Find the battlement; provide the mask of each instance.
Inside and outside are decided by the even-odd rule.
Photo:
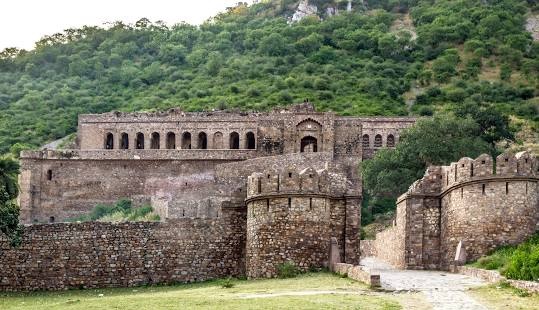
[[[458,162],[454,162],[447,166],[432,166],[428,168],[423,178],[416,181],[411,185],[408,191],[399,198],[399,201],[410,195],[439,195],[452,188],[470,182],[474,182],[504,180],[514,178],[534,178],[539,179],[539,160],[531,153],[525,151],[514,154],[510,153],[504,153],[498,156],[495,162],[490,155],[483,154],[474,159],[467,157],[461,158]]]
[[[263,196],[280,194],[287,195],[301,194],[322,195],[337,197],[342,197],[348,195],[358,195],[358,193],[353,193],[354,189],[351,189],[351,184],[343,174],[329,172],[327,168],[316,170],[311,167],[300,170],[296,169],[292,167],[281,169],[268,169],[261,172],[255,172],[248,177],[247,190],[247,200]]]

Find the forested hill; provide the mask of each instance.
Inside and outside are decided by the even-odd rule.
[[[536,131],[539,122],[538,111],[539,45],[525,29],[526,18],[539,8],[534,0],[482,0],[398,1],[392,0],[352,1],[352,12],[346,12],[347,1],[309,1],[319,7],[320,16],[307,17],[296,23],[288,23],[297,6],[297,1],[262,1],[249,7],[241,4],[198,27],[184,24],[169,27],[142,19],[133,26],[117,22],[110,28],[88,27],[70,30],[43,38],[32,51],[4,50],[0,56],[0,154],[59,138],[76,131],[77,115],[81,113],[98,113],[113,110],[155,110],[178,106],[188,111],[232,108],[261,110],[310,99],[320,110],[331,110],[348,115],[428,115],[443,110],[472,111],[487,109],[500,111],[518,122],[527,121]],[[338,17],[326,15],[328,4],[340,8]]]

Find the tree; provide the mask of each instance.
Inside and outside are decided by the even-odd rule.
[[[475,157],[490,150],[488,143],[480,138],[480,126],[470,118],[461,118],[451,115],[443,115],[419,120],[416,125],[404,131],[395,149],[384,149],[377,152],[373,159],[363,162],[361,166],[364,188],[375,200],[391,199],[395,200],[400,194],[404,193],[415,180],[421,178],[428,166],[447,164],[466,156]]]
[[[458,107],[455,112],[458,117],[470,117],[478,124],[480,132],[480,136],[485,142],[489,143],[491,150],[491,154],[496,155],[495,143],[504,139],[513,140],[514,136],[509,127],[509,118],[493,108],[486,108],[484,107],[478,108],[477,105],[471,102],[468,102],[463,105]]]
[[[18,182],[19,166],[18,162],[8,158],[0,158],[0,188],[4,191],[7,196],[6,201],[14,199],[18,196]]]
[[[21,241],[22,231],[22,227],[19,223],[19,207],[12,201],[18,196],[17,179],[17,175],[19,171],[19,164],[13,160],[4,158],[5,159],[0,158],[0,231],[6,235],[10,240],[10,244],[13,246],[17,246]]]
[[[268,36],[264,37],[260,42],[259,49],[261,52],[270,56],[281,56],[285,54],[286,48],[286,42],[282,35],[278,33],[273,33]]]

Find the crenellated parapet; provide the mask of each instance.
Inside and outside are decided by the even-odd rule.
[[[411,195],[428,195],[433,196],[440,195],[456,187],[460,187],[468,183],[489,182],[507,182],[513,179],[524,179],[528,178],[535,179],[539,178],[539,161],[537,157],[528,152],[524,151],[515,154],[509,153],[500,154],[495,160],[489,155],[483,154],[474,159],[467,157],[461,158],[458,162],[454,162],[447,166],[429,166],[423,178],[416,181],[411,185],[407,192],[398,199],[401,200]]]
[[[483,154],[474,159],[465,157],[446,166],[432,166],[428,168],[423,178],[413,183],[405,194],[397,199],[396,225],[391,230],[378,234],[376,243],[377,255],[401,268],[418,269],[448,269],[454,262],[457,245],[462,241],[465,247],[468,261],[477,259],[500,246],[518,244],[539,230],[539,160],[530,152],[511,153],[507,152],[498,156],[495,161],[490,155]]]
[[[262,172],[255,172],[248,177],[247,194],[247,200],[261,198],[267,196],[290,195],[312,195],[338,197],[350,196],[359,194],[351,185],[347,178],[342,174],[330,172],[327,168],[318,170],[311,167],[300,170],[293,167],[278,170],[272,169],[267,169]]]

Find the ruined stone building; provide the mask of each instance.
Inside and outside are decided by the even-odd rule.
[[[498,156],[495,162],[491,156],[484,154],[475,159],[466,157],[448,166],[437,166],[429,167],[424,177],[413,184],[406,193],[398,198],[396,217],[392,227],[376,235],[376,240],[361,242],[362,256],[376,256],[399,268],[410,269],[439,269],[446,270],[463,261],[456,261],[457,246],[462,242],[466,261],[473,261],[503,245],[514,245],[522,242],[539,230],[539,160],[527,151],[515,154],[506,153]]]
[[[378,234],[375,240],[359,240],[362,183],[357,169],[361,161],[372,156],[379,149],[397,145],[403,129],[415,124],[414,118],[342,117],[330,112],[316,112],[310,103],[264,113],[207,112],[188,113],[177,110],[158,113],[112,113],[79,116],[78,149],[27,151],[21,153],[20,197],[21,221],[26,224],[21,246],[13,249],[5,237],[0,236],[0,291],[5,291],[127,286],[157,283],[191,282],[233,276],[274,277],[280,264],[291,262],[302,270],[328,267],[330,259],[358,265],[361,256],[374,255],[400,268],[417,269],[446,269],[452,264],[457,244],[462,241],[470,259],[475,259],[500,245],[519,243],[539,228],[539,162],[530,153],[502,154],[495,161],[486,154],[475,159],[465,158],[448,166],[430,167],[424,178],[416,182],[398,199],[396,216],[393,226]],[[136,205],[151,204],[162,222],[100,223],[68,223],[64,221],[90,212],[97,203],[113,203],[122,198],[130,198]]]
[[[402,130],[414,124],[415,118],[399,117],[343,117],[331,112],[317,112],[310,103],[263,113],[215,112],[184,112],[176,109],[155,113],[129,113],[113,112],[97,115],[80,115],[77,136],[78,149],[25,151],[21,155],[20,195],[21,221],[27,224],[41,224],[28,226],[25,242],[20,251],[33,251],[33,236],[49,240],[60,238],[64,243],[39,243],[40,255],[31,255],[40,264],[27,261],[29,270],[48,263],[58,274],[48,274],[46,282],[33,271],[18,276],[19,281],[49,288],[70,287],[88,279],[88,266],[100,271],[92,277],[95,286],[177,281],[196,281],[223,276],[246,275],[253,277],[271,277],[277,273],[276,265],[291,261],[303,270],[327,267],[330,239],[338,239],[341,260],[353,263],[359,263],[359,240],[361,197],[362,188],[358,171],[360,162],[382,148],[392,148],[398,143]],[[151,204],[161,218],[162,223],[116,224],[89,223],[69,224],[62,222],[88,213],[99,203],[111,204],[122,198],[131,199],[136,205]],[[114,272],[127,273],[124,279],[111,280],[104,275]],[[71,257],[72,262],[56,262],[56,256]],[[4,287],[17,286],[7,276]],[[130,253],[122,252],[126,243]],[[116,244],[116,250],[111,250],[110,244]],[[10,255],[4,253],[5,262]]]

